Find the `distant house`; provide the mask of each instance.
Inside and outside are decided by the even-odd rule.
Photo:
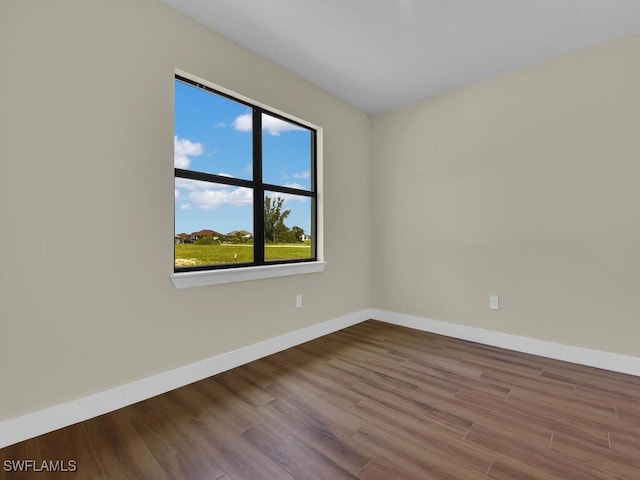
[[[305,242],[303,241],[311,240],[311,236],[303,232],[300,236],[300,241]]]
[[[218,232],[209,229],[205,229],[200,231],[191,233],[191,240],[194,241],[200,239],[200,238],[211,237],[215,240],[217,240],[221,237],[224,236]]]
[[[191,234],[184,233],[180,233],[175,235],[175,243],[178,244],[184,243],[190,240],[191,238]]]

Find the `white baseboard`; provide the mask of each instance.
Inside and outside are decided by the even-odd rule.
[[[479,343],[516,351],[617,372],[640,376],[640,358],[636,357],[556,343],[462,325],[439,321],[377,309],[370,309],[370,317],[384,322]]]
[[[369,319],[369,309],[351,314],[282,335],[201,361],[94,394],[59,405],[0,422],[0,448],[77,423],[161,394],[286,349],[353,325]]]
[[[388,323],[507,349],[633,375],[640,376],[640,358],[561,344],[403,314],[377,309],[367,309],[295,331],[207,359],[59,405],[0,422],[0,448],[95,417],[189,384],[269,355],[370,319],[376,319]]]

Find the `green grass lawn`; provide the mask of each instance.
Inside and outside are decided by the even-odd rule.
[[[212,265],[242,263],[249,263],[253,261],[253,245],[249,244],[232,244],[210,245],[180,244],[175,244],[175,267],[187,267],[203,265]],[[308,241],[304,243],[290,244],[267,244],[265,254],[266,260],[279,260],[302,259],[311,257],[311,247]]]

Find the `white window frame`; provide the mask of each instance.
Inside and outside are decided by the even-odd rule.
[[[175,75],[187,78],[212,89],[295,121],[316,131],[316,156],[315,160],[316,176],[316,218],[315,245],[316,259],[308,262],[303,262],[267,265],[260,265],[222,269],[181,272],[173,272],[170,277],[174,285],[178,289],[222,284],[322,272],[325,268],[327,262],[324,260],[323,205],[323,128],[301,119],[211,82],[176,68]],[[170,239],[173,243],[173,234]],[[176,262],[174,257],[172,263]]]

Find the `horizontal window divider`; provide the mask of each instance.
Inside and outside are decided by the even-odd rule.
[[[255,181],[238,178],[195,171],[194,171],[175,168],[175,175],[176,177],[221,184],[251,188],[255,187]]]
[[[264,183],[263,186],[265,191],[271,191],[281,193],[286,193],[294,195],[298,195],[310,197],[315,197],[316,195],[315,191],[309,190],[301,189]]]

